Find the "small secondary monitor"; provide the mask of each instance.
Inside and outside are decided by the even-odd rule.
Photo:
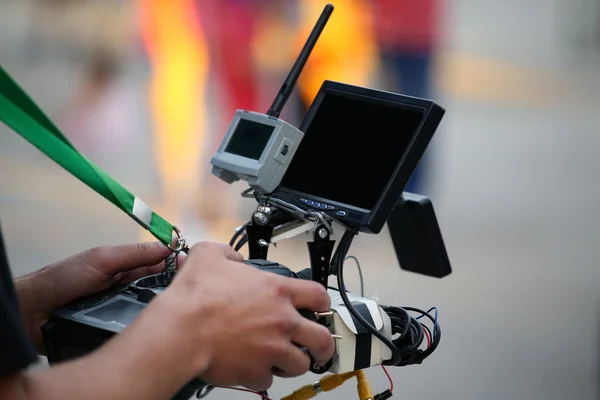
[[[233,119],[218,150],[210,160],[213,167],[212,173],[227,183],[232,183],[239,180],[244,180],[254,189],[268,194],[278,186],[303,137],[303,133],[295,127],[280,119],[264,114],[242,110],[237,110]]]
[[[321,210],[347,225],[368,233],[379,233],[400,197],[417,164],[425,151],[445,112],[441,107],[432,101],[330,81],[325,81],[300,126],[300,130],[304,132],[304,137],[281,182],[274,195],[301,207]]]

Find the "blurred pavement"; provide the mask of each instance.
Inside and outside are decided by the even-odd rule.
[[[595,169],[600,168],[599,61],[578,51],[565,34],[558,1],[532,0],[494,2],[482,0],[456,0],[439,78],[443,89],[438,100],[448,111],[435,139],[436,173],[431,193],[455,274],[439,281],[400,271],[387,234],[359,237],[350,252],[361,260],[367,295],[377,294],[383,303],[419,307],[439,306],[443,338],[437,351],[423,365],[392,370],[398,398],[475,400],[596,399],[600,301],[600,186]],[[0,213],[14,274],[25,273],[89,247],[135,241],[140,236],[137,225],[96,194],[62,170],[5,127],[0,127]],[[57,58],[38,65],[23,58],[12,39],[22,29],[9,12],[0,12],[0,62],[51,115],[70,92],[77,78],[74,66]],[[136,147],[128,150],[135,169],[112,165],[109,173],[151,204],[156,183],[148,137],[140,137]],[[271,252],[271,258],[298,270],[309,262],[306,251],[292,243],[286,243]],[[314,379],[308,377],[276,382],[271,392],[275,399]],[[354,383],[348,383],[344,389],[318,396],[324,399],[355,399]],[[210,399],[251,399],[251,395],[214,391]],[[368,372],[376,392],[385,385],[384,375],[377,369]],[[127,82],[143,88],[143,71],[133,68]],[[348,266],[348,287],[357,288],[357,274]]]

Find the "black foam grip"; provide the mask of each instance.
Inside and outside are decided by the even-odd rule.
[[[369,368],[371,363],[372,333],[356,318],[351,314],[354,323],[357,330],[357,333],[355,347],[355,357],[354,370]],[[374,323],[369,310],[366,304],[358,302],[351,303],[359,315],[361,315],[369,324],[374,325]]]

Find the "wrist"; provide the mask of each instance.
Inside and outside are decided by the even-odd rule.
[[[136,321],[141,328],[152,333],[152,339],[155,344],[164,354],[165,359],[178,363],[179,368],[184,368],[189,380],[200,377],[209,369],[213,358],[211,339],[212,330],[198,320],[203,317],[203,312],[198,313],[198,300],[188,301],[176,291],[167,290],[152,301]],[[186,361],[181,363],[181,359]]]
[[[72,300],[66,294],[70,292],[64,289],[60,282],[57,281],[54,266],[47,266],[29,274],[21,276],[15,279],[14,283],[18,298],[23,322],[31,339],[37,350],[38,354],[45,355],[45,350],[41,334],[41,326],[48,321],[52,312],[63,305]]]
[[[112,339],[95,352],[80,358],[58,364],[49,368],[36,369],[23,374],[25,378],[12,390],[22,398],[57,400],[72,398],[85,398],[89,400],[127,400],[133,398],[141,398],[149,400],[161,400],[172,398],[189,380],[175,364],[163,358],[160,349],[147,347],[151,343],[133,329],[124,332]],[[178,359],[179,364],[184,365],[186,359]]]
[[[43,346],[40,339],[40,329],[47,318],[41,310],[40,305],[43,304],[40,300],[39,290],[36,286],[36,278],[32,275],[24,277],[18,278],[14,281],[14,285],[19,305],[21,317],[24,326],[40,355],[43,351]]]
[[[150,400],[170,398],[193,379],[202,375],[210,366],[210,353],[206,351],[209,347],[197,342],[198,337],[195,333],[198,322],[190,323],[190,313],[172,308],[179,306],[177,296],[157,296],[129,327],[111,339],[96,351],[84,357],[59,364],[50,368],[35,370],[28,374],[24,387],[27,394],[24,398],[38,398],[54,399],[75,398],[123,400],[133,398],[142,398]]]
[[[132,324],[116,338],[126,340],[126,336],[137,344],[136,348],[132,349],[132,358],[145,365],[153,371],[162,371],[164,379],[169,382],[176,382],[177,390],[193,379],[199,377],[208,370],[211,363],[212,355],[210,348],[204,337],[198,335],[198,320],[191,317],[190,313],[186,312],[176,295],[169,296],[164,293],[154,298],[151,302]],[[152,364],[145,361],[149,356],[151,354]]]

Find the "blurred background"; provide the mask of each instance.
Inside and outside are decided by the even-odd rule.
[[[349,253],[361,259],[367,296],[378,296],[382,303],[423,308],[438,306],[443,334],[439,348],[423,365],[392,370],[396,397],[406,399],[596,399],[599,379],[600,309],[600,169],[600,4],[598,0],[337,0],[336,9],[282,117],[297,125],[324,78],[434,99],[448,110],[444,119],[409,188],[432,197],[455,273],[440,281],[400,271],[387,231],[377,236],[360,235]],[[317,0],[0,0],[0,64],[16,79],[82,152],[177,226],[191,242],[203,239],[228,240],[235,227],[247,219],[254,203],[239,196],[244,184],[228,186],[211,176],[209,162],[236,108],[266,111],[325,2]],[[127,217],[4,126],[0,126],[0,213],[13,271],[17,276],[91,247],[152,239]],[[273,248],[270,258],[298,270],[309,264],[303,238]],[[316,377],[277,381],[269,394],[277,399]],[[321,399],[355,399],[353,382]],[[376,392],[384,390],[387,380],[379,368],[368,370]],[[253,395],[214,391],[212,399],[251,399]],[[358,274],[348,266],[348,287],[358,290]]]

